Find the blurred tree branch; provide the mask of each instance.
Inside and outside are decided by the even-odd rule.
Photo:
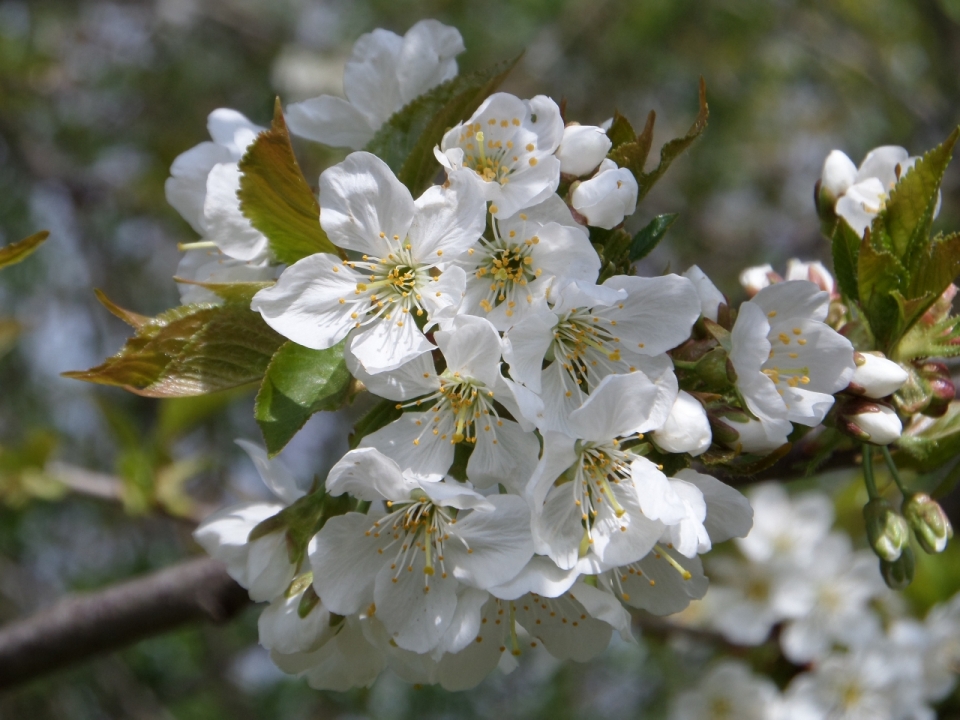
[[[199,621],[221,623],[234,618],[250,601],[245,590],[226,574],[223,564],[208,557],[185,562],[144,577],[125,582],[101,591],[68,597],[31,616],[0,627],[0,691],[101,653],[120,649],[143,639],[172,630],[182,625]]]

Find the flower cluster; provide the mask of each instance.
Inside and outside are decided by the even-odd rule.
[[[249,306],[273,331],[304,350],[335,355],[350,373],[350,394],[367,393],[375,407],[324,481],[307,490],[256,446],[243,443],[279,502],[230,507],[205,521],[195,536],[257,600],[271,603],[260,618],[260,636],[278,666],[328,690],[370,685],[385,666],[412,682],[471,688],[497,667],[508,672],[523,652],[541,646],[556,658],[586,660],[603,650],[614,631],[631,638],[631,607],[662,615],[679,612],[707,592],[701,555],[734,536],[753,565],[717,560],[721,586],[708,595],[714,626],[737,642],[759,642],[780,622],[783,651],[793,662],[822,662],[835,642],[860,646],[878,630],[866,606],[882,595],[880,577],[842,536],[828,535],[831,507],[816,496],[792,505],[776,488],[766,488],[750,503],[738,491],[703,471],[715,466],[748,472],[807,432],[835,448],[843,441],[883,447],[900,437],[906,405],[892,396],[913,376],[873,348],[831,275],[821,264],[792,261],[782,277],[769,266],[747,269],[742,278],[750,298],[735,309],[699,267],[651,278],[634,275],[622,225],[637,207],[639,168],[617,165],[611,128],[567,123],[553,99],[494,92],[469,117],[436,138],[429,174],[439,180],[421,192],[373,151],[395,112],[457,74],[458,31],[426,20],[402,37],[380,30],[360,38],[344,73],[346,100],[324,96],[286,108],[291,131],[326,144],[359,148],[319,175],[319,231],[332,248],[281,265],[239,198],[241,157],[261,130],[233,111],[217,110],[209,117],[212,141],[179,156],[167,186],[168,199],[205,238],[189,247],[179,274],[191,301],[222,302],[211,291],[217,284],[260,282]],[[905,154],[881,147],[857,171],[845,156],[828,157],[819,198],[860,234],[911,162]],[[916,506],[914,525],[933,522],[930,508]],[[899,545],[884,561],[902,564]]]
[[[693,615],[693,621],[721,632],[729,641],[745,647],[766,642],[777,625],[780,650],[787,660],[806,670],[796,675],[782,694],[768,679],[752,675],[741,662],[720,662],[704,678],[698,689],[678,696],[671,718],[737,717],[782,720],[828,717],[897,720],[935,716],[930,704],[945,698],[957,684],[956,669],[960,660],[960,595],[930,610],[923,622],[909,617],[901,600],[878,581],[870,552],[852,552],[848,535],[831,530],[834,504],[826,495],[813,491],[790,498],[779,485],[763,485],[749,494],[758,519],[748,536],[735,542],[741,556],[711,557],[710,568],[715,584]]]

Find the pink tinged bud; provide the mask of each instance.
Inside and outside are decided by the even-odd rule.
[[[951,523],[940,505],[925,493],[917,493],[908,497],[903,504],[903,512],[918,541],[926,553],[931,554],[941,553],[946,547],[949,539],[953,537],[953,531]]]
[[[709,448],[712,438],[709,420],[701,403],[684,390],[680,392],[663,427],[652,434],[654,443],[662,450],[672,453],[688,453],[696,458]]]
[[[855,183],[857,176],[857,168],[851,159],[844,152],[834,149],[827,157],[823,166],[820,182],[820,191],[821,197],[828,202],[831,209],[837,198],[843,195],[851,185]]]
[[[928,326],[931,326],[947,318],[951,311],[954,298],[956,296],[958,289],[956,285],[950,284],[938,299],[923,315],[920,322]]]
[[[596,126],[585,126],[577,124],[567,125],[564,130],[561,142],[556,152],[556,156],[561,162],[560,168],[562,173],[580,177],[593,172],[604,159],[612,146],[612,142],[603,129]]]
[[[626,215],[633,213],[636,207],[638,192],[638,185],[632,173],[626,169],[621,169],[612,161],[608,159],[602,162],[596,175],[592,178],[579,183],[572,192],[571,197],[572,206],[580,214],[586,218],[589,225],[605,229],[611,229],[620,224]]]
[[[900,557],[903,550],[909,544],[909,527],[906,520],[892,508],[889,502],[881,498],[875,498],[865,505],[863,511],[868,539],[872,548],[877,556],[883,560],[890,562],[896,561]]]
[[[784,279],[788,281],[793,280],[806,280],[814,283],[822,290],[835,295],[835,282],[833,276],[822,263],[818,261],[806,262],[795,259],[789,259],[787,265]]]
[[[749,297],[753,297],[761,290],[774,283],[780,282],[784,279],[772,269],[772,265],[766,264],[767,265],[749,267],[742,271],[739,276],[739,281],[746,291]]]
[[[850,384],[851,391],[869,398],[878,399],[886,397],[900,389],[908,378],[908,373],[896,363],[878,355],[858,352],[855,356],[856,368]]]

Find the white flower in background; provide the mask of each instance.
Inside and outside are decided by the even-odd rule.
[[[829,656],[812,671],[796,676],[787,688],[781,717],[785,720],[811,720],[825,718],[832,720],[911,720],[915,718],[932,718],[928,708],[923,708],[918,696],[920,668],[914,655],[905,655],[890,643],[882,642],[867,648],[847,653],[840,653]]]
[[[600,165],[596,174],[588,180],[580,182],[572,192],[571,203],[575,210],[585,217],[589,225],[605,229],[611,229],[623,222],[625,216],[632,214],[636,208],[639,188],[633,173],[625,168],[619,168],[613,160],[605,159]]]
[[[814,560],[806,565],[802,572],[796,572],[788,582],[787,590],[797,602],[804,604],[803,611],[787,624],[780,636],[780,644],[785,656],[794,663],[800,665],[825,657],[835,643],[851,647],[862,646],[880,632],[879,618],[870,611],[870,602],[887,591],[876,568],[876,558],[869,552],[854,553],[851,549],[849,536],[833,533],[821,541],[814,550]]]
[[[775,284],[761,290],[753,299],[742,304],[731,334],[732,349],[729,357],[737,376],[736,385],[748,408],[760,421],[769,439],[782,438],[791,431],[790,422],[811,426],[819,424],[834,403],[833,394],[847,387],[855,369],[853,348],[849,341],[824,323],[829,308],[829,295],[808,281],[790,281]]]
[[[695,457],[700,455],[710,447],[712,435],[708,418],[702,404],[690,394],[681,390],[663,426],[652,434],[653,441],[662,450],[672,453],[688,453]]]
[[[551,310],[531,315],[515,325],[504,336],[504,358],[509,364],[510,377],[542,398],[544,406],[540,417],[529,417],[542,430],[568,432],[566,417],[583,403],[588,395],[607,375],[642,372],[661,389],[647,430],[659,427],[666,421],[677,395],[678,388],[672,362],[664,353],[688,338],[693,324],[700,315],[700,302],[691,282],[675,275],[652,278],[614,276],[598,287],[576,281],[562,290]]]
[[[370,153],[358,152],[320,175],[321,224],[332,242],[340,248],[363,253],[361,261],[344,260],[324,252],[305,257],[285,270],[275,286],[261,290],[251,304],[275,330],[297,343],[313,349],[325,349],[336,344],[355,328],[352,350],[369,373],[389,371],[433,347],[415,321],[424,314],[433,322],[461,303],[465,280],[463,271],[453,263],[473,245],[484,229],[485,213],[483,199],[472,184],[452,179],[447,187],[431,186],[416,202],[383,161]]]
[[[210,515],[194,532],[193,537],[211,556],[225,563],[230,576],[249,591],[251,599],[258,602],[273,600],[285,592],[296,574],[298,568],[290,562],[286,534],[282,528],[265,534],[251,541],[250,533],[258,525],[302,497],[305,493],[279,461],[269,460],[264,449],[248,441],[238,440],[238,444],[246,451],[256,466],[264,482],[280,502],[249,502],[227,507]]]
[[[885,358],[881,355],[867,352],[857,352],[855,356],[856,369],[850,382],[850,391],[855,392],[869,398],[878,399],[886,397],[897,391],[908,380],[908,375],[899,364]]]
[[[645,427],[658,389],[641,372],[607,377],[581,407],[570,415],[568,426],[571,434],[545,433],[543,456],[529,484],[528,494],[533,510],[533,529],[536,551],[550,557],[562,569],[580,568],[581,573],[625,565],[640,560],[654,547],[663,530],[663,523],[679,523],[686,511],[670,488],[669,482],[653,463],[621,447]]]
[[[574,123],[567,125],[564,129],[560,144],[555,153],[561,164],[560,169],[562,173],[579,177],[589,174],[596,170],[612,147],[612,142],[604,129],[596,126],[587,126]]]
[[[189,222],[194,229],[226,255],[237,260],[261,263],[267,260],[268,247],[267,238],[254,228],[242,213],[237,195],[240,185],[240,174],[238,162],[263,128],[254,124],[237,111],[222,108],[213,111],[208,118],[208,129],[214,142],[203,142],[178,156],[171,167],[171,175],[165,183],[166,200]]]
[[[692,282],[700,299],[702,316],[714,322],[718,321],[718,310],[720,305],[728,303],[726,299],[713,283],[698,266],[693,265],[682,275]]]
[[[739,280],[750,298],[769,285],[786,281],[803,280],[812,282],[833,297],[836,293],[835,282],[832,275],[820,261],[804,261],[795,258],[788,260],[785,275],[781,276],[768,264],[746,268],[740,273]]]
[[[955,594],[951,599],[930,609],[923,622],[906,618],[896,619],[889,631],[890,639],[905,652],[914,653],[919,657],[923,667],[923,692],[925,699],[934,702],[944,700],[956,686],[960,664],[960,594]]]
[[[439,162],[450,172],[463,168],[473,171],[467,174],[482,187],[487,200],[491,202],[490,211],[496,217],[507,218],[526,208],[539,204],[553,194],[559,185],[560,161],[554,156],[563,135],[563,124],[558,106],[550,98],[540,95],[526,101],[506,93],[495,93],[487,98],[467,122],[456,125],[445,134],[435,154]]]
[[[186,250],[178,265],[175,279],[178,283],[181,304],[206,303],[220,303],[224,301],[213,292],[197,283],[219,283],[264,282],[275,280],[283,270],[282,266],[270,264],[267,260],[245,261],[232,258],[214,248],[199,247]]]
[[[467,476],[475,485],[485,487],[500,482],[519,491],[525,484],[537,462],[539,443],[531,425],[525,428],[513,420],[501,417],[496,402],[510,410],[514,416],[522,418],[514,403],[509,387],[500,374],[500,338],[491,324],[481,318],[463,315],[456,318],[448,331],[436,331],[435,337],[446,363],[445,371],[437,374],[431,353],[424,353],[389,373],[370,375],[363,373],[354,357],[354,342],[349,344],[346,356],[351,371],[375,394],[401,403],[408,411],[394,422],[364,438],[361,445],[376,448],[418,477],[429,481],[442,479],[452,465],[457,444],[473,445],[466,469]]]
[[[822,540],[828,536],[834,519],[833,504],[826,495],[816,492],[804,493],[791,498],[783,487],[774,483],[765,483],[752,489],[747,497],[754,511],[753,525],[748,535],[736,541],[738,549],[752,562],[763,563],[771,561],[775,564],[804,565],[813,560],[815,551]]]
[[[725,660],[713,667],[701,681],[697,689],[684,692],[675,699],[669,720],[779,720],[780,695],[776,685],[766,677],[754,675],[746,665],[739,661]]]
[[[397,464],[374,449],[364,448],[349,452],[332,468],[326,482],[328,492],[335,496],[348,492],[355,498],[375,503],[368,514],[353,512],[330,518],[311,542],[309,554],[314,574],[314,587],[326,609],[347,616],[362,611],[374,613],[398,646],[421,654],[436,648],[454,622],[461,583],[480,590],[508,581],[521,571],[532,555],[529,512],[523,499],[514,495],[492,495],[486,498],[460,483],[421,482],[402,472]]]
[[[870,151],[857,169],[846,154],[836,150],[832,151],[825,161],[821,179],[821,194],[834,201],[836,214],[845,219],[861,237],[882,209],[891,192],[899,181],[913,166],[919,158],[908,154],[904,148],[896,146],[882,146]],[[939,212],[940,203],[939,194],[934,216]]]
[[[346,99],[325,95],[287,106],[286,119],[291,131],[296,135],[332,146],[360,149],[371,140],[378,129],[396,112],[420,95],[457,75],[458,69],[455,57],[465,49],[459,30],[434,20],[422,20],[411,27],[403,38],[382,28],[359,37],[345,66],[343,82]]]
[[[546,299],[573,281],[595,282],[600,268],[600,258],[590,243],[586,230],[574,220],[567,205],[554,193],[545,201],[503,220],[494,218],[491,224],[493,239],[482,238],[469,252],[463,266],[466,273],[466,292],[463,303],[463,311],[486,318],[499,330],[504,331],[535,311],[544,310]]]

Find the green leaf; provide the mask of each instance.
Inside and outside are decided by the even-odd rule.
[[[699,87],[699,112],[694,122],[685,136],[671,140],[662,146],[660,153],[660,161],[657,167],[649,173],[641,173],[637,178],[639,187],[638,202],[642,200],[650,190],[663,175],[675,159],[690,147],[693,143],[702,133],[706,127],[709,115],[709,110],[706,98],[706,86],[704,80],[701,76]],[[652,138],[652,121],[650,125]]]
[[[241,179],[238,194],[241,210],[255,228],[267,237],[271,253],[277,261],[289,264],[318,252],[337,254],[338,250],[327,237],[319,223],[320,207],[295,158],[283,115],[279,98],[277,98],[272,128],[261,133],[240,161]]]
[[[941,145],[925,154],[900,179],[890,193],[883,209],[874,220],[871,227],[874,242],[880,244],[890,251],[912,272],[927,245],[942,178],[951,158],[953,149],[960,134],[959,127]]]
[[[645,257],[655,248],[678,217],[678,214],[672,213],[670,214],[663,214],[655,217],[642,229],[633,236],[629,251],[629,258],[631,262],[635,262]]]
[[[632,126],[627,119],[616,110],[610,128],[605,131],[612,143],[612,149],[615,149],[623,145],[637,142],[636,134]]]
[[[349,391],[351,379],[343,357],[344,341],[326,350],[312,350],[288,340],[275,354],[269,364],[256,400],[254,414],[263,435],[269,455],[276,456],[314,413],[323,410],[336,410],[341,406]]]
[[[46,240],[49,235],[49,231],[41,231],[21,240],[10,244],[0,249],[0,268],[16,264],[27,258]]]
[[[854,301],[859,300],[858,270],[858,261],[861,238],[853,228],[843,218],[837,218],[831,237],[834,269],[841,292],[844,297]]]
[[[247,302],[225,302],[221,305],[198,304],[174,308],[152,319],[125,311],[110,303],[106,307],[136,328],[135,334],[117,354],[91,370],[63,373],[67,377],[95,383],[118,386],[140,395],[152,397],[178,397],[205,394],[254,382],[262,377],[272,356],[285,340],[264,322],[259,314],[250,310]]]
[[[960,233],[954,233],[945,237],[941,234],[930,240],[926,247],[917,248],[915,255],[911,256],[913,269],[907,289],[907,297],[914,298],[932,297],[912,319],[908,318],[906,327],[910,327],[949,286],[960,273]]]
[[[488,96],[496,90],[519,60],[519,56],[515,59],[481,71],[455,77],[420,96],[398,111],[384,124],[365,148],[385,161],[416,198],[430,185],[440,168],[433,154],[434,147],[438,145],[446,131],[471,115]]]
[[[902,328],[901,310],[893,292],[900,292],[902,283],[906,282],[906,272],[899,260],[890,252],[875,247],[871,240],[871,234],[868,230],[860,246],[858,261],[858,280],[860,303],[871,330],[876,340],[878,348],[886,352],[892,347]]]
[[[402,410],[398,408],[396,401],[382,400],[372,408],[357,422],[349,439],[350,448],[355,449],[363,438],[402,416]]]
[[[925,471],[932,470],[946,463],[960,453],[960,401],[950,402],[947,412],[924,429],[920,434],[905,434],[896,442],[899,449],[911,456],[916,461],[918,469]]]
[[[653,131],[656,115],[652,110],[648,116],[644,129],[639,136],[630,138],[628,142],[619,143],[615,142],[614,146],[608,154],[608,158],[614,161],[619,167],[629,169],[638,180],[643,174],[645,164],[652,144]],[[621,129],[619,135],[623,134]]]

